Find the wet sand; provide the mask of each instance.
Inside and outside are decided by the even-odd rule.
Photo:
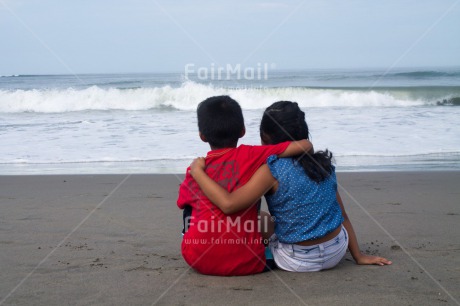
[[[47,176],[0,176],[0,305],[85,305],[89,304],[116,305],[126,304],[134,305],[234,304],[277,305],[457,305],[460,300],[460,172],[383,172],[379,173],[339,173],[340,190],[363,251],[387,257],[393,261],[393,265],[384,267],[355,265],[349,254],[335,269],[316,273],[291,273],[278,270],[257,275],[241,277],[217,277],[200,275],[190,269],[180,256],[181,213],[176,206],[177,189],[183,176],[172,175],[69,175]]]

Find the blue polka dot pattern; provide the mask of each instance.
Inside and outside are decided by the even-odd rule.
[[[268,158],[267,163],[274,178],[278,181],[279,185],[277,190],[274,194],[266,196],[267,204],[271,215],[275,217],[275,232],[280,242],[288,243],[295,243],[308,240],[312,240],[320,238],[328,234],[342,224],[343,218],[340,207],[336,197],[337,185],[336,181],[335,168],[329,178],[319,183],[312,181],[305,172],[302,166],[297,163],[293,158],[280,158],[273,155]]]

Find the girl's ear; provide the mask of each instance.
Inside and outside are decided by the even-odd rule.
[[[262,145],[266,145],[270,144],[270,138],[267,134],[263,133],[261,133],[261,141]]]
[[[245,137],[244,136],[246,131],[244,126],[240,134],[239,138]]]
[[[208,142],[205,136],[200,132],[199,131],[199,136],[202,141],[204,142]]]

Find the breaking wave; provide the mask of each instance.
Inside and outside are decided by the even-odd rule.
[[[0,112],[7,113],[29,112],[48,113],[55,113],[91,110],[146,110],[160,108],[166,108],[180,110],[195,110],[199,102],[211,96],[222,95],[229,95],[238,101],[244,109],[262,109],[279,100],[289,100],[298,102],[301,107],[404,107],[422,105],[436,105],[438,101],[456,99],[458,89],[456,88],[450,94],[448,89],[436,98],[428,95],[420,94],[420,90],[414,95],[414,89],[409,88],[396,90],[386,89],[367,90],[339,88],[280,87],[276,88],[224,88],[187,81],[178,87],[165,86],[159,87],[148,87],[124,89],[114,88],[103,88],[96,86],[83,89],[76,89],[72,88],[60,89],[4,90],[0,90]]]

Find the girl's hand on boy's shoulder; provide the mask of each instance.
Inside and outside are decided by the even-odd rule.
[[[385,258],[377,256],[374,256],[362,254],[356,259],[356,263],[360,265],[378,265],[382,266],[387,265],[391,265],[392,263],[391,261]]]
[[[205,168],[205,158],[203,157],[199,157],[195,159],[194,159],[190,166],[190,174],[193,176],[197,171],[204,170]]]

